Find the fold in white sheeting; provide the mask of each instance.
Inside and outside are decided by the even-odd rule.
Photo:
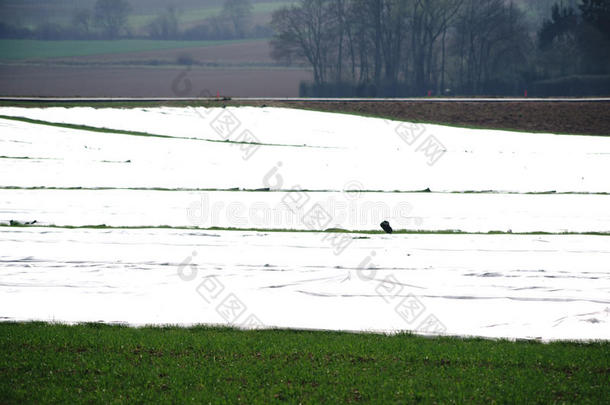
[[[409,330],[420,333],[439,333],[493,337],[557,339],[610,339],[610,273],[607,266],[610,256],[606,237],[583,236],[453,235],[370,235],[368,239],[354,239],[341,255],[336,255],[325,234],[313,233],[209,232],[150,229],[144,230],[80,230],[29,228],[9,228],[2,231],[2,267],[0,278],[0,315],[9,320],[86,321],[123,322],[135,325],[152,324],[229,324],[241,327],[281,327],[390,332]]]

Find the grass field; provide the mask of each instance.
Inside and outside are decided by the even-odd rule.
[[[607,401],[610,345],[606,342],[584,344],[571,342],[545,344],[527,341],[516,342],[442,337],[428,338],[404,334],[391,336],[372,334],[280,330],[252,331],[205,327],[184,328],[133,328],[93,324],[71,326],[36,323],[1,323],[0,328],[0,397],[3,403],[44,402],[136,402],[260,403],[275,402],[308,403],[320,402],[435,403],[529,403],[602,403]]]
[[[53,123],[17,117],[11,117],[0,115],[0,119],[9,119],[18,121],[64,128],[77,129],[91,131],[95,132],[110,133],[138,136],[142,136],[162,138],[187,139],[194,140],[198,140],[206,142],[216,142],[238,144],[254,144],[272,146],[283,146],[304,147],[304,145],[274,144],[267,144],[252,142],[244,142],[225,140],[198,138],[175,137],[166,135],[160,135],[143,132],[133,131],[125,131],[113,129],[68,124],[58,123]]]
[[[23,21],[25,26],[34,30],[40,22],[49,22],[66,26],[71,24],[71,17],[76,4],[52,2],[50,5],[43,2],[20,2],[12,0],[4,0],[0,5],[0,21],[13,23],[16,18]],[[182,1],[177,3],[177,15],[181,30],[202,22],[207,19],[219,16],[223,8],[217,4],[205,4],[206,2],[193,3],[185,5]],[[129,17],[128,22],[131,29],[142,33],[146,32],[148,25],[165,9],[166,5],[158,3],[152,6],[140,4],[131,4],[135,8]],[[294,3],[291,1],[262,1],[253,4],[253,24],[267,24],[271,19],[271,13],[279,8]],[[80,8],[92,7],[93,1],[88,4],[78,4]]]
[[[181,24],[189,26],[220,15],[222,11],[222,7],[216,6],[188,10],[188,12],[179,12],[178,19]],[[270,21],[270,15],[273,11],[290,4],[293,2],[288,1],[286,2],[268,2],[254,3],[252,12],[255,19],[259,20],[264,17]],[[153,14],[141,14],[132,16],[129,20],[129,22],[135,29],[142,29],[146,27],[146,25],[153,21],[157,16]]]
[[[100,40],[72,40],[52,41],[9,39],[1,39],[0,44],[0,59],[10,60],[43,59],[110,54],[121,54],[172,49],[191,48],[198,48],[226,44],[236,44],[255,40],[208,41],[168,41],[146,40],[118,40],[114,41]]]

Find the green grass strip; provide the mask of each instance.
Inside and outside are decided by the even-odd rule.
[[[124,229],[128,230],[153,229],[197,230],[204,231],[227,231],[250,232],[306,233],[335,233],[358,234],[385,234],[384,230],[350,230],[339,228],[330,228],[322,230],[277,228],[249,228],[227,227],[213,227],[179,226],[162,225],[154,226],[110,226],[105,224],[93,225],[81,225],[27,224],[18,222],[10,223],[0,223],[0,227],[25,228],[44,228],[67,229]],[[404,229],[395,229],[393,234],[423,234],[472,235],[526,235],[568,236],[572,235],[593,236],[610,236],[610,232],[599,232],[595,231],[585,232],[546,232],[542,231],[522,232],[513,232],[494,230],[486,232],[476,232],[451,229],[445,230],[426,230]]]
[[[65,325],[36,322],[24,323],[0,322],[0,397],[3,403],[234,403],[258,404],[281,403],[570,403],[596,404],[607,403],[610,347],[610,342],[550,342],[493,340],[446,337],[428,338],[404,333],[392,335],[322,331],[274,330],[242,330],[203,326],[189,327],[152,327],[134,328],[117,325],[93,324]]]
[[[327,148],[331,147],[308,146],[304,145],[282,144],[276,144],[252,142],[221,140],[202,138],[184,137],[154,134],[144,132],[113,129],[74,124],[60,123],[39,120],[22,117],[0,115],[0,119],[4,119],[29,123],[31,124],[51,126],[56,127],[94,132],[149,137],[169,139],[179,139],[219,143],[240,144],[267,146],[294,147]]]
[[[0,156],[0,159],[17,160],[63,160],[59,158],[48,158],[38,157],[18,156]]]

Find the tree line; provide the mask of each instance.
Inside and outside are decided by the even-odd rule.
[[[171,4],[158,14],[138,32],[134,32],[129,20],[135,14],[129,0],[96,0],[92,8],[77,8],[73,10],[67,24],[46,21],[33,28],[7,23],[0,23],[0,38],[20,38],[50,40],[79,39],[99,39],[144,38],[167,40],[215,40],[236,39],[250,37],[271,37],[271,28],[253,24],[253,5],[251,0],[223,0],[222,9],[219,14],[208,18],[198,24],[182,29],[180,22],[181,12],[179,8]]]
[[[305,61],[313,68],[313,83],[301,83],[302,96],[374,96],[473,95],[478,94],[501,95],[523,95],[529,86],[572,75],[568,80],[593,80],[593,84],[581,83],[582,87],[610,91],[610,81],[607,76],[610,71],[610,0],[581,0],[576,7],[560,4],[553,6],[548,18],[538,27],[532,27],[523,9],[510,0],[299,0],[298,4],[280,9],[273,14],[272,23],[275,35],[272,41],[272,56],[277,60],[286,62]],[[582,75],[596,76],[583,79]]]

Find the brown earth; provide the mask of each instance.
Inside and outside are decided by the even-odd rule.
[[[226,100],[207,102],[163,102],[147,104],[181,106],[185,105],[218,106],[266,106],[334,112],[380,117],[404,121],[443,124],[477,128],[500,129],[529,132],[610,136],[610,102],[602,101],[538,102],[463,102],[458,99],[453,102],[422,101],[406,101],[353,102],[331,101],[256,101]]]
[[[270,45],[266,39],[241,43],[233,43],[202,47],[60,58],[29,62],[0,64],[0,96],[87,97],[198,97],[202,95],[215,95],[219,93],[236,97],[297,97],[299,82],[312,79],[311,71],[305,68],[275,66],[270,56]],[[177,65],[178,58],[185,55],[189,57],[196,63],[191,67]],[[186,81],[191,81],[190,89],[185,88]],[[178,79],[178,89],[174,84]]]
[[[407,121],[448,124],[460,126],[505,129],[532,132],[543,132],[573,134],[610,135],[610,102],[442,102],[421,102],[286,102],[256,103],[286,107],[379,116]]]
[[[219,91],[222,95],[260,97],[297,97],[299,81],[312,79],[310,71],[302,69],[280,68],[222,68],[212,69],[177,67],[154,68],[150,67],[103,67],[38,66],[0,65],[0,95],[5,96],[79,97],[198,97],[204,95],[216,95]]]

